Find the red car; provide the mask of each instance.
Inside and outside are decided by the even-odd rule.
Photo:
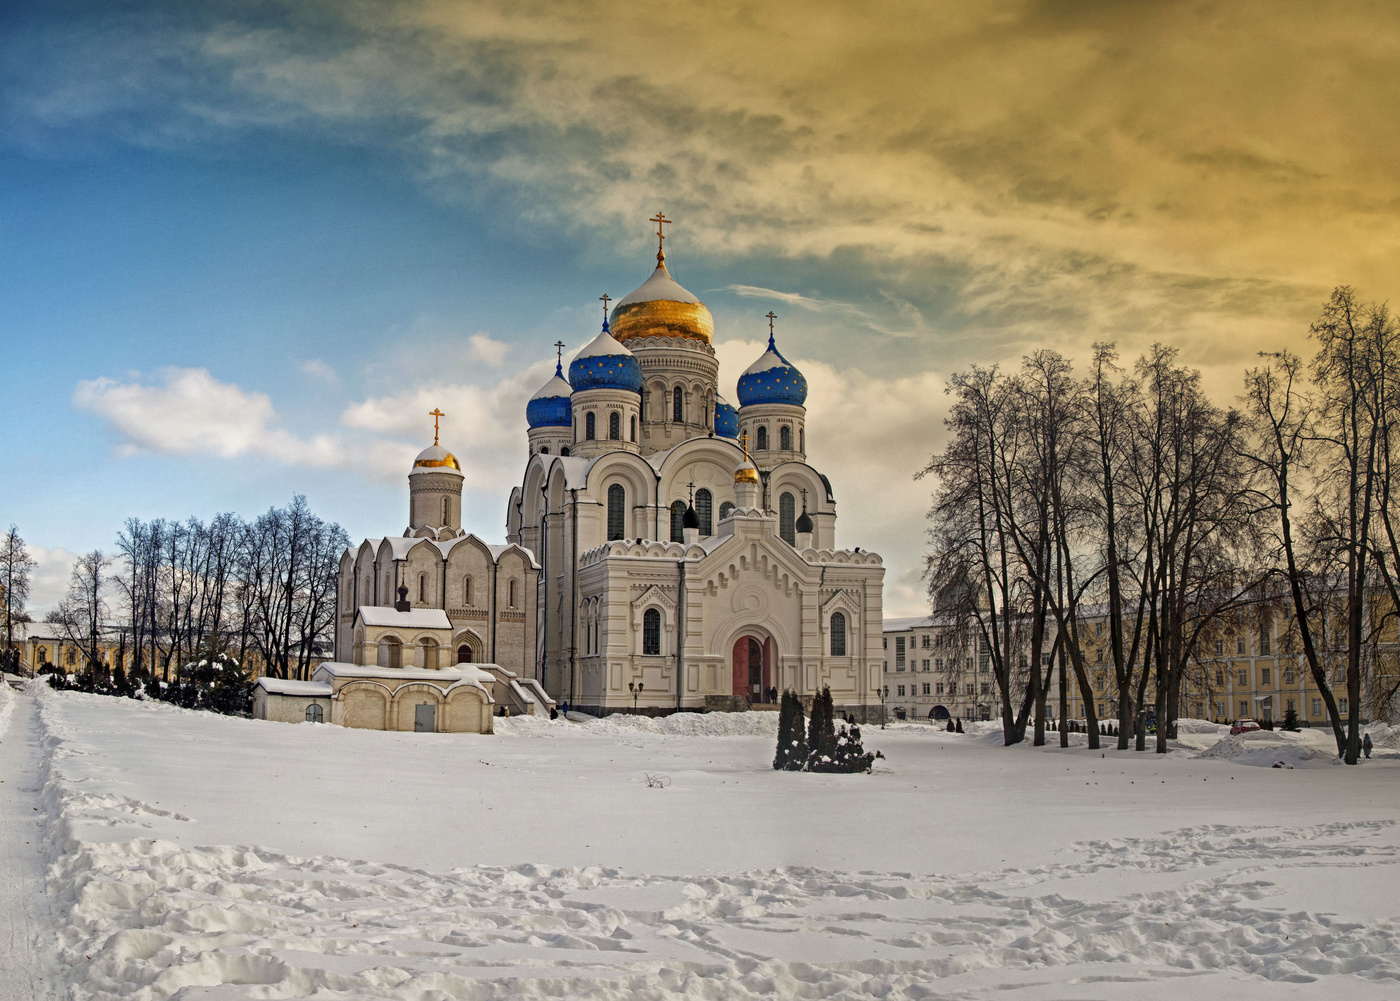
[[[1260,725],[1255,721],[1251,719],[1239,719],[1230,727],[1230,733],[1233,735],[1254,731],[1258,731],[1262,729]]]

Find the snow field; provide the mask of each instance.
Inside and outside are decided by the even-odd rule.
[[[99,697],[39,692],[40,720],[49,757],[43,795],[61,947],[76,999],[192,997],[443,998],[1133,998],[1213,991],[1243,998],[1289,996],[1395,997],[1400,987],[1400,909],[1393,900],[1400,859],[1395,761],[1305,772],[1240,767],[1228,759],[1075,749],[999,749],[983,735],[950,735],[923,725],[863,729],[867,746],[885,751],[889,768],[873,777],[773,774],[771,736],[742,731],[776,726],[776,713],[658,720],[625,716],[585,723],[509,720],[498,738],[389,734],[261,723]],[[669,772],[673,785],[651,790],[640,780],[648,769]]]

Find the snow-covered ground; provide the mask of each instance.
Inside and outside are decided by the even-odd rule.
[[[36,741],[35,782],[61,963],[76,998],[494,998],[538,996],[619,999],[800,997],[1122,999],[1208,996],[1394,998],[1400,995],[1400,752],[1400,734],[1374,729],[1378,757],[1356,769],[1333,764],[1324,734],[1229,736],[1197,723],[1170,755],[1049,748],[1001,748],[991,726],[956,736],[917,723],[865,729],[866,745],[887,755],[872,776],[777,773],[770,768],[776,714],[684,716],[667,720],[505,721],[496,737],[384,733],[231,719],[132,701],[38,691],[18,698],[3,748]]]

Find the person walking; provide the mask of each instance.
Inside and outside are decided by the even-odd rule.
[[[1363,736],[1362,748],[1366,759],[1370,759],[1373,746],[1373,742],[1368,732]]]

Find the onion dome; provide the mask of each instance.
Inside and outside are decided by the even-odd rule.
[[[611,312],[612,335],[619,341],[648,337],[667,337],[690,338],[709,344],[713,341],[714,323],[710,311],[697,297],[677,283],[668,272],[663,262],[659,262],[650,278],[640,287],[620,300]]]
[[[813,523],[804,505],[803,511],[797,519],[795,523],[795,534],[811,534],[814,529]]]
[[[593,389],[614,389],[640,392],[642,384],[640,365],[634,355],[612,336],[606,319],[600,334],[580,351],[571,363],[568,380],[575,392]]]
[[[528,426],[532,429],[543,427],[569,427],[572,422],[572,410],[570,400],[572,388],[563,377],[561,362],[557,362],[555,375],[527,402],[526,414]]]
[[[459,462],[448,450],[439,445],[435,444],[421,451],[416,458],[411,473],[442,472],[451,472],[461,476]]]
[[[760,481],[758,472],[754,464],[746,457],[742,463],[737,467],[733,477],[736,484],[743,483],[749,483],[757,485]]]
[[[807,394],[807,383],[804,376],[777,351],[771,331],[768,346],[764,354],[747,369],[738,380],[738,395],[741,407],[763,404],[774,404],[803,405]]]
[[[728,438],[737,439],[740,432],[740,426],[737,412],[733,406],[724,401],[721,397],[717,397],[714,421],[714,431],[717,436]]]
[[[699,529],[700,525],[698,515],[694,508],[693,503],[688,504],[683,514],[682,523],[683,529]]]

